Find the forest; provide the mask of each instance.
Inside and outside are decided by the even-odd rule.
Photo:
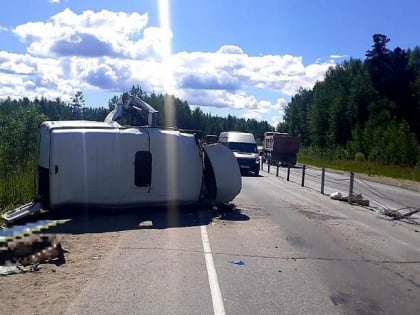
[[[277,130],[299,136],[304,147],[313,155],[319,155],[319,158],[375,161],[384,164],[411,166],[419,165],[420,157],[419,149],[420,135],[420,47],[404,50],[399,47],[392,50],[386,46],[391,40],[384,34],[373,34],[373,46],[366,52],[364,60],[351,59],[328,70],[323,81],[316,83],[312,89],[301,89],[294,95],[286,108],[284,121],[277,126]]]

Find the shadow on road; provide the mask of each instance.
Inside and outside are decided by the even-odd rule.
[[[71,219],[67,223],[49,228],[45,233],[73,234],[98,233],[142,229],[163,229],[206,225],[212,222],[216,217],[222,220],[241,221],[249,220],[248,216],[241,213],[234,205],[218,208],[202,205],[186,206],[166,205],[168,206],[140,207],[125,209],[112,209],[96,208],[68,207],[64,208],[42,213],[31,219],[31,223],[40,220],[58,220]],[[24,224],[30,221],[16,223],[19,224]]]
[[[251,219],[240,210],[231,204],[217,208],[205,205],[185,206],[172,205],[156,207],[141,207],[126,209],[115,209],[72,207],[64,208],[42,213],[16,223],[8,229],[2,230],[4,235],[8,235],[7,231],[10,230],[10,240],[0,245],[0,265],[4,265],[7,261],[14,263],[35,253],[41,252],[56,241],[56,234],[74,234],[101,233],[145,229],[164,229],[207,225],[215,219],[235,221],[245,221]],[[47,228],[40,228],[48,220],[65,220],[71,219],[64,223]],[[13,228],[20,228],[24,226],[37,226],[33,228],[28,228],[25,233],[17,235],[13,234]],[[65,263],[64,259],[52,261],[58,266]]]
[[[262,177],[264,176],[260,174],[256,175],[254,173],[244,172],[240,174],[242,175],[240,176],[245,177]]]

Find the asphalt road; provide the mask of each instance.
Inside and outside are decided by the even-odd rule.
[[[420,314],[420,227],[388,219],[364,208],[329,199],[314,191],[264,172],[258,177],[243,177],[242,193],[234,201],[236,207],[235,211],[219,212],[196,208],[162,210],[146,216],[125,212],[120,219],[135,221],[136,228],[121,232],[118,243],[99,265],[94,280],[81,289],[80,293],[67,310],[67,314],[296,314]]]

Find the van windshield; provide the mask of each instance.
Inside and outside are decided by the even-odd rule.
[[[250,153],[257,153],[257,147],[255,143],[251,143],[233,142],[229,142],[228,145],[229,149],[233,150],[231,151]]]

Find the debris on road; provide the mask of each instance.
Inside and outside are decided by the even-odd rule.
[[[4,266],[0,266],[0,276],[4,276],[9,275],[23,273],[39,271],[39,265],[37,264],[31,265],[26,267],[19,264],[15,264],[17,265]]]
[[[393,218],[393,220],[397,220],[404,219],[411,217],[412,215],[420,212],[420,208],[412,208],[408,207],[406,208],[394,210],[388,209],[381,209],[379,212],[382,214]],[[404,212],[407,211],[409,212]]]
[[[245,264],[242,260],[238,259],[234,260],[230,260],[229,262],[233,264],[240,265],[245,265]]]
[[[369,206],[369,200],[363,199],[363,198],[362,194],[354,194],[356,195],[351,195],[351,202],[354,203],[364,206]],[[330,195],[330,197],[331,199],[336,200],[348,202],[349,198],[349,196],[344,196],[339,192],[335,192]]]
[[[51,260],[58,259],[64,260],[64,252],[66,252],[63,248],[60,242],[58,242],[32,255],[23,258],[20,262],[23,266],[27,266],[42,263],[47,262]]]
[[[46,235],[40,233],[54,226],[65,223],[70,220],[40,220],[40,221],[14,226],[0,230],[0,275],[5,275],[38,271],[39,269],[38,265],[53,260],[64,261],[64,253],[66,252],[62,247],[60,242],[56,240],[56,234],[50,234]]]
[[[342,198],[342,194],[339,192],[335,192],[331,194],[330,193],[330,198],[334,200],[341,200]]]
[[[67,251],[63,248],[60,242],[53,243],[54,244],[25,257],[21,257],[19,253],[20,248],[18,247],[11,252],[10,256],[10,260],[4,262],[4,265],[0,265],[0,275],[3,276],[7,275],[39,271],[40,267],[38,266],[42,263],[47,263],[51,261],[61,262],[65,261],[64,255]]]

